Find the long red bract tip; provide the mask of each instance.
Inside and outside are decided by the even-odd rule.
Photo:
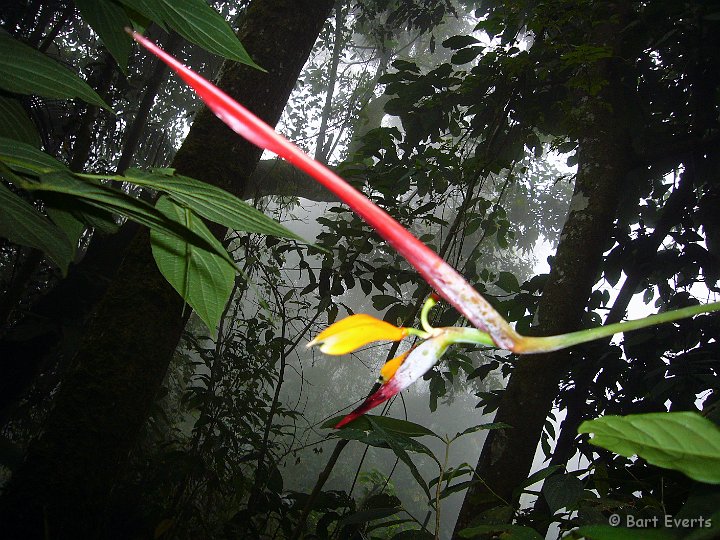
[[[478,328],[489,333],[498,346],[512,350],[518,336],[500,314],[454,269],[383,210],[373,204],[370,200],[325,166],[311,158],[295,145],[280,135],[271,127],[211,83],[189,69],[151,42],[136,32],[132,32],[133,38],[171,67],[185,82],[191,86],[210,109],[234,131],[255,145],[273,152],[285,159],[311,176],[332,192],[378,232],[392,247],[406,259],[437,292],[471,321]]]

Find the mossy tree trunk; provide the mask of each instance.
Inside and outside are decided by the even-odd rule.
[[[110,497],[115,481],[124,474],[123,467],[149,411],[185,325],[182,300],[157,271],[151,255],[147,230],[137,233],[114,280],[104,296],[56,396],[42,435],[31,445],[23,465],[16,470],[0,500],[0,520],[5,538],[99,538],[127,536],[119,529],[110,529],[123,518],[114,515]],[[255,0],[248,10],[238,35],[256,62],[267,70],[267,74],[238,64],[226,63],[218,85],[273,126],[278,120],[298,76],[333,5],[333,0]],[[244,142],[204,108],[198,115],[173,164],[180,173],[193,176],[241,195],[262,151]]]

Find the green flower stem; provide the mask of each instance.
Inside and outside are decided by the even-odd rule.
[[[630,331],[678,320],[700,314],[720,310],[720,302],[696,305],[654,315],[641,319],[623,322],[554,336],[540,337],[534,337],[522,336],[515,344],[513,352],[520,354],[525,354],[549,352],[610,336],[617,333]]]
[[[492,347],[496,347],[496,346],[491,336],[487,333],[474,328],[464,327],[446,327],[444,328],[438,328],[433,331],[434,334],[443,335],[448,344],[455,343],[479,344]]]
[[[405,327],[405,331],[406,330],[408,335],[411,335],[419,337],[419,338],[424,340],[428,339],[433,336],[432,335],[431,333],[425,331],[410,327]]]
[[[426,332],[431,333],[433,332],[433,327],[429,324],[428,317],[429,311],[436,305],[437,301],[433,296],[429,296],[425,302],[421,311],[420,317],[420,321],[423,328]]]

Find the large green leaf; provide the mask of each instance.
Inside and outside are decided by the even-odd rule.
[[[145,0],[119,0],[124,4],[160,24],[171,27],[179,34],[189,41],[194,43],[211,52],[232,60],[261,69],[251,58],[225,19],[204,0],[156,0],[152,2]]]
[[[13,192],[0,181],[0,236],[4,237],[15,243],[35,248],[44,252],[61,270],[65,274],[74,254],[74,248],[63,232],[54,225],[31,205]]]
[[[140,224],[203,248],[215,252],[226,260],[226,264],[233,267],[234,263],[225,250],[215,242],[210,242],[204,237],[185,227],[178,221],[170,218],[151,205],[141,200],[136,199],[120,191],[101,185],[81,180],[68,173],[59,172],[41,176],[41,183],[23,183],[24,188],[32,190],[45,191],[77,197],[89,204],[108,211],[119,214]]]
[[[4,137],[0,137],[0,161],[4,162],[8,167],[14,171],[38,176],[42,174],[57,171],[68,171],[67,167],[59,161],[31,145],[24,142]]]
[[[88,84],[75,74],[48,57],[36,50],[6,35],[1,35],[0,40],[0,88],[12,92],[23,94],[35,94],[46,97],[55,98],[80,98],[87,102],[104,108],[111,112],[113,111]]]
[[[223,311],[232,291],[236,270],[222,257],[215,252],[195,246],[154,229],[151,233],[152,252],[159,269],[168,281],[181,295],[205,323],[213,333],[220,321]],[[187,209],[176,204],[167,197],[163,196],[158,200],[156,207],[169,218],[177,221],[214,245],[222,251],[223,247],[207,228],[199,217]]]
[[[34,125],[22,106],[18,100],[0,96],[0,137],[12,139],[22,142],[36,148],[40,147],[40,138]]]
[[[132,169],[126,172],[124,179],[129,182],[163,191],[173,198],[177,202],[189,208],[201,216],[205,218],[235,230],[260,233],[303,241],[302,238],[279,223],[223,189],[185,176],[153,174]]]
[[[657,466],[681,471],[692,479],[713,484],[720,484],[720,428],[711,421],[695,413],[689,412],[675,412],[671,413],[655,413],[624,416],[607,416],[582,423],[578,433],[593,433],[592,443],[627,457],[638,455],[650,463]]]
[[[111,55],[115,58],[123,73],[127,73],[128,58],[132,50],[132,37],[123,29],[130,26],[131,22],[125,10],[112,0],[74,0],[83,18],[95,31]]]
[[[373,427],[369,420],[372,419],[375,425],[379,425],[386,431],[399,434],[408,437],[432,436],[438,437],[433,431],[419,424],[404,420],[383,416],[371,415],[367,414],[354,420],[350,425],[351,429],[362,431],[371,431]],[[332,428],[345,416],[339,416],[330,419],[323,423],[321,427],[326,428]]]

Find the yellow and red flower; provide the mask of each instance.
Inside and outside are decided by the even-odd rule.
[[[399,327],[365,314],[355,314],[339,321],[328,327],[307,344],[307,348],[316,345],[320,345],[320,352],[331,355],[340,355],[349,353],[375,341],[399,341],[408,335],[408,329]]]

